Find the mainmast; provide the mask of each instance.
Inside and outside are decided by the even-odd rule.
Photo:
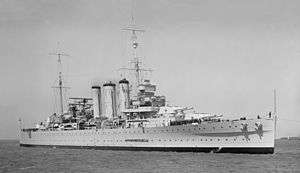
[[[274,113],[276,116],[277,112],[277,100],[276,89],[273,90],[273,95],[274,99],[273,97],[274,101],[273,99],[274,103]]]
[[[277,96],[276,89],[274,89],[273,94],[274,99],[273,97],[274,101],[273,99],[274,103],[273,107],[274,105],[274,122],[275,120],[274,127],[274,137],[276,140],[277,126],[278,121],[277,110]]]
[[[59,111],[62,116],[64,112],[63,95],[63,89],[67,89],[70,87],[67,87],[63,86],[63,82],[62,67],[62,62],[61,58],[64,56],[69,56],[69,55],[64,53],[64,52],[59,51],[55,53],[50,53],[50,55],[54,55],[58,57],[58,72],[59,70],[58,77],[58,86],[51,87],[54,88],[59,89]]]
[[[137,88],[140,84],[142,80],[141,77],[141,72],[150,71],[150,72],[152,71],[151,69],[147,69],[141,68],[142,61],[141,63],[140,58],[142,57],[138,57],[137,53],[137,49],[139,45],[137,35],[137,33],[141,33],[145,32],[145,30],[135,25],[135,21],[133,13],[133,9],[132,8],[131,19],[131,24],[126,27],[121,30],[123,30],[131,32],[132,51],[133,60],[129,61],[134,65],[133,68],[122,68],[120,69],[130,70],[134,71],[136,80],[136,86]]]

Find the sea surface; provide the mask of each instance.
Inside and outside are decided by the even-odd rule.
[[[256,154],[237,154],[205,153],[190,153],[168,152],[127,151],[90,150],[88,149],[69,149],[49,148],[27,147],[20,147],[18,141],[0,140],[0,172],[26,172],[30,173],[49,172],[109,172],[127,173],[154,172],[207,172],[296,172],[300,172],[300,140],[277,140],[275,154],[258,155]]]

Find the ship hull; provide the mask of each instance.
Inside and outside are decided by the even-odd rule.
[[[107,150],[116,150],[137,151],[158,151],[171,152],[169,151],[178,152],[197,152],[212,153],[210,152],[217,153],[237,153],[258,154],[273,154],[274,152],[274,147],[251,147],[253,148],[247,147],[227,147],[219,149],[220,148],[214,147],[207,147],[203,148],[199,147],[151,147],[134,147],[114,146],[78,146],[58,145],[38,145],[24,144],[20,144],[20,146],[25,147],[37,147],[58,148],[79,149],[86,149]]]
[[[144,128],[114,129],[80,130],[58,131],[22,131],[21,134],[20,145],[27,147],[45,147],[68,148],[81,148],[90,149],[113,150],[131,150],[154,151],[166,151],[189,152],[205,152],[228,153],[244,153],[263,154],[274,153],[274,119],[253,119],[251,120],[228,121],[220,122],[202,122],[201,124],[193,125],[185,125],[158,127]],[[261,124],[263,128],[258,128],[257,124]],[[247,129],[243,128],[246,123],[247,125]]]

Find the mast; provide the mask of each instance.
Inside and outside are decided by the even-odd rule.
[[[277,98],[276,93],[276,89],[273,90],[274,102],[274,113],[276,116],[277,112],[277,102],[276,104],[277,100],[276,96]]]
[[[62,109],[64,109],[63,106],[63,95],[62,86],[63,88],[62,81],[62,74],[63,73],[59,72],[59,89],[60,103],[60,112],[62,115],[64,110]]]
[[[63,95],[63,89],[67,89],[70,87],[65,87],[63,84],[62,66],[62,62],[61,58],[64,56],[69,56],[69,55],[64,53],[64,52],[59,51],[55,53],[51,53],[48,55],[54,55],[58,57],[58,72],[59,70],[58,77],[58,86],[51,87],[54,88],[59,89],[59,111],[62,116],[64,112]]]
[[[275,120],[274,125],[274,139],[276,139],[277,127],[278,116],[277,115],[277,100],[276,89],[274,89],[273,92],[274,106],[273,104],[274,108],[274,111],[273,109],[274,113],[274,122]]]
[[[126,70],[131,70],[135,72],[136,83],[137,87],[140,83],[141,81],[141,71],[146,71],[146,69],[143,69],[139,66],[141,65],[141,61],[138,59],[141,58],[137,56],[137,50],[139,43],[137,41],[137,37],[136,33],[139,32],[145,32],[145,30],[139,28],[133,24],[132,24],[127,27],[122,29],[123,30],[130,31],[131,33],[132,48],[133,60],[129,61],[134,65],[132,69],[128,69]]]
[[[134,71],[136,80],[135,82],[137,88],[140,84],[142,79],[141,78],[141,72],[150,71],[150,72],[154,70],[150,69],[147,69],[141,68],[142,61],[141,63],[140,58],[142,57],[138,57],[137,53],[137,49],[139,45],[138,41],[137,40],[137,33],[143,33],[146,31],[143,29],[135,25],[135,19],[133,13],[133,1],[132,3],[131,20],[131,24],[124,28],[121,29],[127,31],[131,32],[132,51],[133,60],[129,61],[133,64],[133,68],[120,68],[122,69]]]

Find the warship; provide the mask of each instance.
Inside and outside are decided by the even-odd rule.
[[[150,80],[142,77],[144,72],[151,71],[151,69],[142,68],[140,59],[137,55],[137,50],[139,46],[137,35],[145,31],[133,24],[132,24],[122,30],[129,31],[131,34],[130,44],[132,45],[133,57],[133,67],[129,68],[121,68],[134,72],[135,79],[131,81],[125,78],[121,78],[117,81],[102,81],[104,83],[91,86],[92,98],[68,98],[68,108],[64,110],[63,99],[64,86],[61,70],[59,73],[57,90],[59,91],[60,108],[59,112],[55,113],[48,117],[46,121],[38,124],[33,128],[20,128],[20,146],[32,147],[36,146],[43,147],[88,148],[108,150],[134,150],[157,151],[200,152],[229,153],[250,153],[263,154],[274,153],[274,145],[276,122],[276,110],[255,118],[241,117],[234,119],[227,119],[222,116],[208,113],[198,113],[190,107],[173,106],[166,103],[166,97],[162,95],[157,95],[157,86],[152,84]],[[61,58],[67,54],[61,52],[54,54],[58,56],[58,63],[61,64]]]

